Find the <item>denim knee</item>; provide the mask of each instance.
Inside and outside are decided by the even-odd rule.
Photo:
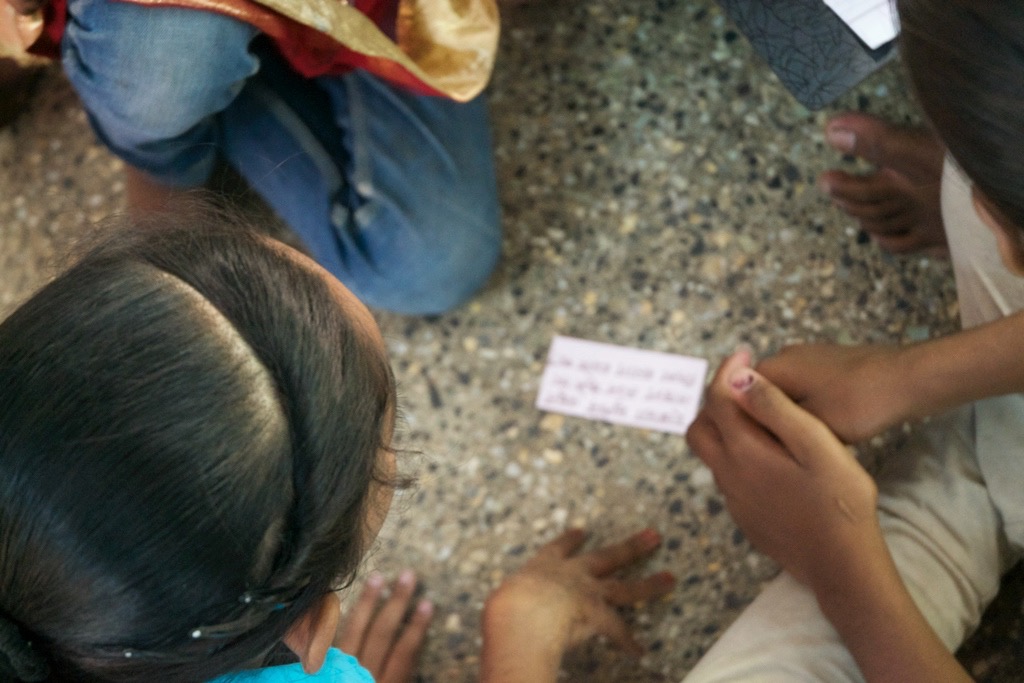
[[[379,229],[382,225],[365,227],[360,233],[359,255],[353,259],[352,248],[345,249],[344,266],[338,275],[367,305],[403,314],[428,315],[444,313],[464,303],[484,287],[499,261],[502,243],[500,219],[496,202],[475,204],[472,211],[430,211],[429,207],[415,215],[402,216],[399,220],[408,221],[410,225]],[[392,239],[378,239],[382,233],[391,235]],[[382,223],[393,222],[395,217],[381,219]]]
[[[149,7],[105,0],[70,0],[69,21],[62,45],[62,59],[65,71],[80,96],[99,137],[126,161],[176,185],[201,183],[208,174],[215,156],[217,132],[213,117],[228,106],[241,89],[246,79],[259,69],[259,61],[249,53],[248,46],[257,31],[253,27],[226,16],[203,11],[170,7]]]

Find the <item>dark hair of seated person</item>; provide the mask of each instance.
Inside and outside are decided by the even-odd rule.
[[[149,225],[128,225],[100,240],[77,262],[0,323],[0,614],[8,641],[13,628],[46,681],[197,682],[268,661],[290,625],[330,590],[349,584],[365,549],[364,524],[373,483],[392,486],[378,464],[394,402],[394,382],[384,355],[348,317],[322,278],[259,233],[227,223],[222,215],[203,208],[166,215]],[[0,680],[22,680],[12,670],[9,644],[0,643]]]
[[[901,26],[900,51],[916,95],[929,119],[957,163],[1006,222],[1017,227],[1015,234],[1024,249],[1024,3],[1014,0],[897,0]]]

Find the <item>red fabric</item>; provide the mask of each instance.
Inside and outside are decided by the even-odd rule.
[[[393,40],[397,39],[395,28],[399,5],[398,0],[356,0],[352,4],[375,23],[381,30]]]
[[[30,54],[52,59],[58,59],[60,55],[59,45],[66,25],[67,17],[67,0],[52,0],[43,8],[44,20],[43,32],[28,50]]]
[[[159,0],[153,3],[142,0],[137,4],[182,7],[204,11],[219,12],[254,25],[274,41],[282,55],[298,73],[308,78],[341,74],[356,68],[364,69],[396,85],[422,94],[444,95],[423,82],[399,64],[390,60],[367,56],[349,49],[325,34],[282,15],[252,0],[217,0],[209,3],[202,0]],[[52,0],[46,7],[43,36],[28,51],[38,55],[53,58],[59,58],[59,43],[67,21],[67,0]],[[394,40],[399,0],[358,0],[354,5]]]

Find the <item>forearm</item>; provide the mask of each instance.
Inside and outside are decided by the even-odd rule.
[[[868,683],[952,683],[972,680],[936,635],[914,603],[898,574],[887,551],[882,556],[876,553],[857,566],[847,566],[837,585],[823,585],[815,591],[822,609],[852,654]]]
[[[1024,311],[950,336],[907,347],[901,357],[900,381],[906,381],[905,393],[916,398],[908,418],[919,418],[939,413],[959,405],[989,397],[1024,391]]]

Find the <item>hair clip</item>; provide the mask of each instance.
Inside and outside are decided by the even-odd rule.
[[[282,600],[282,591],[247,591],[240,595],[232,610],[238,618],[217,624],[203,625],[190,629],[187,633],[187,644],[182,644],[167,651],[158,651],[134,648],[126,648],[120,645],[98,646],[93,650],[107,657],[137,660],[156,660],[176,661],[190,658],[202,644],[198,641],[213,640],[226,641],[246,633],[260,625],[273,613],[287,608],[294,603],[294,596]],[[207,645],[209,652],[214,652],[225,643]],[[284,594],[293,596],[300,591],[302,587]],[[2,629],[3,621],[0,621],[0,633]],[[308,581],[301,584],[303,588]]]
[[[192,640],[207,639],[219,639],[236,636],[253,628],[261,623],[272,613],[286,608],[291,605],[292,601],[278,602],[262,603],[262,609],[255,610],[249,610],[236,619],[216,625],[202,625],[191,630],[188,635]],[[250,593],[246,593],[238,599],[243,605],[250,606],[257,603],[256,598]]]

